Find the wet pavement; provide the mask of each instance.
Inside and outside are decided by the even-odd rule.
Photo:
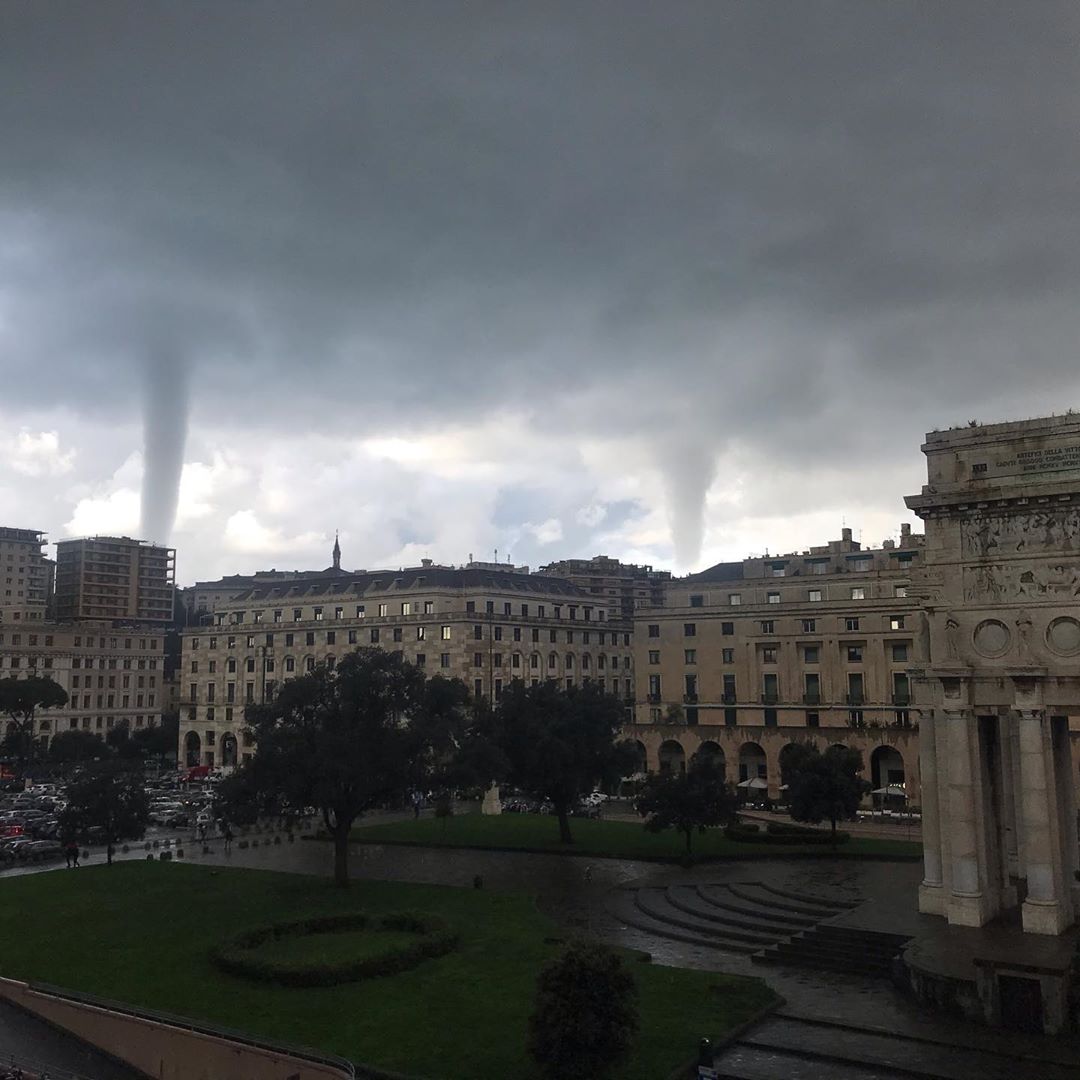
[[[760,1080],[786,1078],[857,1080],[916,1076],[952,1080],[981,1076],[1025,1080],[1061,1080],[1079,1073],[1080,1047],[1076,1041],[1017,1036],[926,1013],[879,978],[779,966],[762,968],[745,955],[660,937],[628,925],[609,909],[611,895],[624,888],[700,884],[726,886],[761,881],[777,889],[859,905],[839,917],[853,925],[907,928],[919,917],[914,914],[920,864],[846,860],[763,860],[711,863],[689,871],[672,865],[572,856],[372,845],[350,848],[350,874],[357,880],[388,880],[470,887],[478,874],[485,888],[535,894],[540,909],[569,931],[585,932],[610,943],[648,951],[656,963],[763,978],[785,999],[781,1010],[726,1051],[718,1064],[723,1076]],[[210,842],[208,853],[187,841],[184,861],[318,875],[332,873],[332,848],[328,843],[307,839],[276,843],[262,833],[258,846],[224,852],[221,840]],[[141,848],[119,858],[146,858]],[[129,1074],[100,1073],[109,1080]]]

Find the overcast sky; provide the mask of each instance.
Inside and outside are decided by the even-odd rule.
[[[922,433],[937,427],[1062,411],[1080,402],[1080,41],[1076,3],[908,2],[524,2],[91,3],[6,0],[0,6],[0,524],[46,529],[51,536],[139,532],[145,417],[151,422],[151,522],[172,515],[169,454],[184,445],[175,528],[179,581],[268,567],[323,567],[338,528],[348,569],[505,556],[531,565],[599,552],[687,572],[753,552],[797,550],[839,535],[842,520],[875,545],[908,520],[901,500],[923,482]]]

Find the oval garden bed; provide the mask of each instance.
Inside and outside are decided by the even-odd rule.
[[[220,969],[235,975],[292,987],[326,986],[394,974],[413,968],[425,960],[443,955],[455,949],[458,939],[443,920],[431,914],[406,912],[372,916],[360,912],[275,923],[243,932],[214,947],[210,957]]]

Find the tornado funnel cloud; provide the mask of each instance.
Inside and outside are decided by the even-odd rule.
[[[182,358],[163,351],[147,358],[143,366],[143,465],[140,536],[157,544],[167,544],[175,521],[188,423],[188,366]]]
[[[663,478],[676,564],[683,570],[693,569],[700,558],[704,534],[706,497],[716,475],[716,449],[711,445],[705,445],[680,438],[667,441],[659,450],[659,463]]]

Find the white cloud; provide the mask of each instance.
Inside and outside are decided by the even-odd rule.
[[[6,455],[11,468],[16,472],[30,477],[61,476],[72,471],[76,455],[74,450],[61,451],[58,431],[41,431],[36,433],[23,429],[9,442]]]
[[[251,510],[241,510],[231,515],[225,523],[224,532],[224,542],[230,550],[244,554],[263,554],[286,553],[303,550],[317,541],[325,541],[325,535],[311,532],[288,537],[280,527],[269,527],[262,524]]]
[[[64,525],[64,532],[71,537],[102,535],[124,535],[133,536],[137,533],[140,517],[140,492],[130,488],[120,488],[99,496],[83,498],[78,501],[70,518]]]
[[[591,504],[578,510],[575,516],[577,522],[588,527],[594,527],[598,525],[603,521],[607,514],[606,506],[598,504]]]
[[[550,518],[538,524],[526,523],[522,529],[532,534],[540,544],[544,545],[554,543],[563,539],[563,530],[561,522],[555,518]]]

